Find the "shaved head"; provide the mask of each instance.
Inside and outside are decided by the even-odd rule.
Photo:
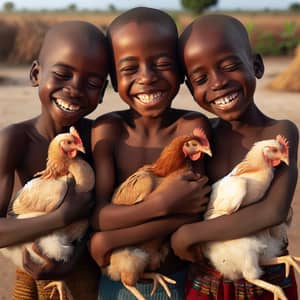
[[[116,18],[114,20],[108,27],[108,34],[111,35],[114,31],[123,26],[129,23],[133,22],[139,25],[146,23],[154,23],[160,25],[158,26],[167,27],[167,30],[177,38],[178,34],[177,28],[175,23],[173,19],[166,13],[160,10],[152,8],[144,7],[138,7],[127,11]]]
[[[250,43],[247,31],[243,24],[235,18],[227,15],[217,14],[209,14],[198,18],[188,26],[180,36],[180,41],[181,49],[183,48],[192,35],[200,35],[204,33],[206,34],[209,32],[217,32],[221,36],[231,41],[237,45],[245,50],[250,56],[252,52]]]
[[[59,47],[67,43],[77,48],[90,49],[97,49],[101,48],[106,47],[106,43],[105,36],[102,31],[92,24],[87,22],[79,21],[67,21],[55,25],[46,33],[39,55],[39,62],[41,63],[54,51]]]

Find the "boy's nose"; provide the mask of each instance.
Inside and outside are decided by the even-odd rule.
[[[77,80],[73,80],[68,83],[63,89],[64,92],[71,97],[78,97],[82,95],[82,84],[78,78]]]
[[[149,84],[155,82],[157,80],[157,76],[152,68],[148,66],[144,66],[146,67],[141,68],[138,75],[138,83],[143,84]]]
[[[211,82],[211,86],[212,90],[218,90],[223,88],[227,85],[228,81],[227,77],[222,72],[218,71],[217,71],[212,74]]]

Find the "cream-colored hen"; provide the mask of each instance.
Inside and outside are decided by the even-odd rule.
[[[211,219],[223,215],[231,214],[236,211],[241,207],[256,202],[262,198],[272,181],[274,172],[274,168],[282,162],[289,165],[288,148],[288,141],[283,137],[279,135],[275,139],[265,140],[255,143],[248,153],[243,161],[239,164],[226,176],[215,183],[212,187],[212,191],[207,211],[205,215],[205,219]],[[264,230],[254,235],[232,240],[222,241],[217,241],[205,243],[203,247],[204,254],[216,268],[219,271],[227,278],[233,280],[244,278],[248,281],[256,285],[273,293],[275,299],[287,300],[281,288],[259,279],[263,272],[259,265],[275,264],[280,262],[291,263],[298,271],[300,270],[295,261],[300,258],[289,256],[277,258],[286,242],[287,237],[286,228],[286,224],[282,224],[275,227]]]
[[[169,182],[170,177],[193,169],[193,163],[202,158],[205,153],[211,156],[211,150],[206,135],[202,129],[197,128],[193,130],[193,135],[179,136],[172,141],[162,152],[159,158],[154,164],[145,166],[140,169],[123,182],[114,195],[112,202],[119,205],[132,205],[137,203],[143,201],[145,197],[155,189],[158,189]],[[169,288],[166,283],[175,283],[174,281],[158,273],[153,273],[165,259],[169,251],[169,246],[166,240],[157,239],[134,247],[128,247],[116,250],[111,254],[110,265],[103,270],[114,280],[121,280],[125,287],[135,295],[137,299],[142,300],[144,299],[143,295],[136,289],[135,284],[140,279],[152,279],[154,282],[153,295],[159,282],[169,297],[171,297]]]
[[[75,192],[89,192],[94,186],[95,180],[93,171],[90,165],[82,159],[77,158],[77,151],[85,152],[80,136],[74,127],[70,127],[70,132],[57,135],[51,142],[49,146],[46,169],[36,174],[37,177],[29,181],[25,185],[19,192],[12,205],[12,212],[17,215],[17,218],[28,218],[46,214],[54,210],[63,200],[68,189],[67,178],[71,175],[75,181]],[[88,220],[83,220],[69,225],[46,236],[39,238],[36,242],[40,250],[46,256],[57,261],[68,261],[72,256],[74,249],[73,241],[80,240],[86,232],[88,225]],[[25,246],[34,260],[38,263],[43,264],[45,263],[44,259],[37,255],[32,249],[32,242],[11,247],[1,249],[1,253],[10,258],[18,267],[22,268],[22,248]],[[73,298],[66,284],[62,281],[54,281],[44,288],[53,288],[52,295],[57,290],[61,300],[66,299],[71,300]]]

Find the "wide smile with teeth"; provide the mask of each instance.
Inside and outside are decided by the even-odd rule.
[[[213,104],[217,106],[224,107],[230,104],[235,100],[236,100],[238,96],[238,92],[234,92],[236,93],[233,93],[224,97],[218,99],[214,101],[213,100]]]
[[[76,104],[72,104],[62,99],[54,99],[55,104],[62,110],[68,112],[76,112],[80,110],[80,106]]]
[[[140,102],[144,104],[153,104],[159,102],[161,100],[162,92],[154,92],[156,93],[146,94],[146,93],[135,95],[135,98]]]

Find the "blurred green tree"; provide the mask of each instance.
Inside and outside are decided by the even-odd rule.
[[[209,8],[208,7],[216,5],[219,2],[216,0],[181,0],[181,3],[183,7],[184,8],[191,11],[192,12],[198,14],[202,13],[205,9]]]
[[[14,10],[15,8],[15,6],[13,2],[9,1],[5,2],[3,4],[3,10],[7,12],[10,12]]]
[[[117,10],[116,6],[113,4],[109,4],[108,7],[108,11],[111,12],[116,12]]]
[[[300,3],[298,2],[293,2],[295,3],[291,3],[289,6],[289,10],[291,11],[295,11],[299,12],[300,10]]]
[[[77,5],[74,3],[72,3],[68,5],[67,10],[70,11],[77,11]]]

